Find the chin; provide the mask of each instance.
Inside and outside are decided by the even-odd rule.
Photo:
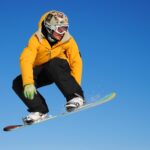
[[[64,37],[62,35],[61,37],[57,38],[54,38],[59,41]]]

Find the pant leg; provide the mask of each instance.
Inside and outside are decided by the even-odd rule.
[[[44,67],[46,68],[46,71],[52,79],[63,94],[66,98],[67,102],[68,101],[73,98],[76,97],[78,96],[76,95],[79,95],[84,98],[84,96],[83,91],[81,87],[77,82],[73,76],[71,75],[71,71],[70,67],[68,63],[65,59],[55,58],[54,59],[46,63]]]
[[[37,95],[36,93],[35,96],[33,100],[30,100],[26,98],[25,97],[23,93],[24,88],[23,90],[22,76],[20,75],[13,80],[13,85],[12,87],[15,92],[20,98],[28,108],[28,111],[31,112],[36,112],[47,113],[49,111],[48,108],[48,107],[45,100],[41,94],[37,91]],[[45,73],[44,68],[41,66],[37,67],[36,67],[33,72],[34,72],[34,79],[36,88],[37,88],[53,83],[53,81],[48,78],[47,77]]]

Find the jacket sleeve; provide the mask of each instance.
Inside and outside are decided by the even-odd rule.
[[[79,50],[77,45],[74,39],[72,37],[69,42],[70,42],[69,48],[68,51],[69,65],[70,63],[71,73],[72,75],[76,80],[79,84],[81,84],[82,72],[82,58],[81,58]]]
[[[22,77],[23,82],[23,86],[27,84],[34,84],[33,71],[33,65],[36,57],[37,51],[39,44],[38,40],[34,34],[29,40],[27,47],[25,48],[24,49],[20,57],[20,65]]]

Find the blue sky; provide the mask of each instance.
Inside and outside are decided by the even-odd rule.
[[[5,1],[1,2],[0,9],[1,26],[0,31],[1,44],[0,45],[1,52],[0,67],[0,101],[1,105],[0,116],[1,119],[0,124],[0,149],[11,150],[9,149],[22,150],[30,149],[35,150],[47,149],[60,150],[79,150],[83,149],[88,150],[141,150],[149,150],[150,146],[149,142],[150,136],[150,132],[149,128],[150,124],[150,108],[149,110],[150,102],[150,58],[150,8],[149,10],[150,2],[147,0],[134,0],[130,1],[112,0],[107,0],[103,1],[97,0],[88,1],[82,0],[68,0],[42,1],[38,0],[34,1],[15,1]],[[113,91],[117,92],[117,99],[99,107],[58,119],[8,133],[2,131],[3,127],[10,124],[21,123],[21,118],[27,114],[26,108],[23,104],[11,89],[13,79],[20,73],[19,64],[19,58],[20,54],[27,43],[29,38],[37,29],[37,24],[43,13],[53,9],[63,11],[68,15],[70,24],[69,30],[76,40],[82,55],[83,61],[83,74],[82,85],[87,99],[90,100],[94,97],[101,97]],[[54,85],[41,88],[40,91],[46,99],[50,109],[50,113],[57,113],[62,110],[65,103],[65,99]]]

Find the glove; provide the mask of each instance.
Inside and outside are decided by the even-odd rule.
[[[29,85],[25,85],[24,88],[24,95],[27,99],[32,100],[34,99],[34,95],[37,94],[36,88],[35,88],[34,84],[27,84]]]

